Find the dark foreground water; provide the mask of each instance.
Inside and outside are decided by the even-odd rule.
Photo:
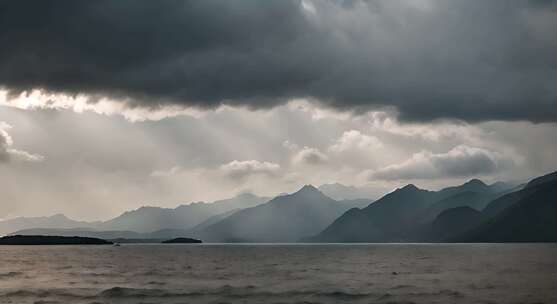
[[[88,246],[6,246],[0,247],[0,303],[258,303],[557,303],[557,245],[524,244],[492,245],[391,245],[160,245]]]

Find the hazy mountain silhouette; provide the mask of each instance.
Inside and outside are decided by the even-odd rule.
[[[464,192],[485,193],[491,192],[490,187],[479,179],[473,179],[463,184],[458,186],[448,187],[438,191],[439,198],[441,199],[457,194]]]
[[[430,227],[429,234],[424,238],[429,241],[482,241],[497,242],[496,238],[500,238],[500,241],[507,241],[500,235],[493,235],[489,227],[493,228],[492,224],[497,223],[502,225],[503,222],[500,217],[525,199],[532,199],[532,195],[536,194],[542,190],[546,191],[556,186],[557,180],[557,174],[552,173],[541,177],[536,178],[527,184],[516,187],[509,190],[507,185],[504,190],[504,194],[488,203],[481,213],[474,210],[462,208],[457,208],[446,210],[437,217]],[[505,225],[512,225],[513,221],[519,221],[520,215],[516,214],[511,217],[506,217]],[[498,229],[504,230],[507,229],[507,239],[520,236],[512,232],[513,228],[507,227]],[[554,213],[551,217],[556,218],[557,214]],[[522,240],[525,241],[527,238],[523,236]],[[547,210],[551,215],[551,209]],[[528,216],[526,213],[521,216]],[[534,237],[530,239],[534,242]]]
[[[453,241],[462,242],[557,242],[557,180],[551,179],[545,179],[546,182],[538,180],[521,191],[519,200],[487,220],[472,230],[452,239]]]
[[[76,221],[68,218],[62,214],[59,214],[47,217],[21,217],[0,221],[0,235],[4,235],[12,233],[16,231],[35,228],[66,229],[79,228],[82,232],[92,228],[101,231],[120,231],[146,233],[164,229],[176,229],[185,230],[190,229],[203,222],[213,216],[235,210],[252,207],[267,201],[269,199],[264,197],[259,197],[249,193],[244,193],[229,199],[216,201],[212,203],[193,203],[186,205],[181,205],[175,208],[148,207],[144,207],[134,210],[125,212],[121,215],[113,219],[103,222],[99,221],[95,222]]]
[[[362,210],[367,214],[371,221],[390,237],[401,240],[406,239],[408,232],[405,228],[416,223],[417,215],[430,206],[437,196],[436,192],[420,189],[411,184],[399,189],[398,189],[365,208]]]
[[[455,194],[447,198],[441,200],[431,205],[425,212],[422,218],[422,222],[429,222],[433,221],[436,217],[445,211],[451,209],[461,207],[466,207],[471,208],[477,211],[482,210],[485,206],[490,201],[491,197],[479,193],[466,191],[466,192]]]
[[[234,209],[229,211],[219,214],[213,216],[196,226],[190,229],[163,229],[151,232],[139,233],[134,231],[118,230],[98,230],[91,228],[58,229],[54,228],[35,228],[19,230],[9,235],[37,235],[60,236],[71,236],[90,237],[114,240],[120,240],[119,243],[124,241],[120,239],[133,240],[141,240],[142,243],[149,239],[155,241],[198,234],[206,228],[243,209]],[[351,208],[355,206],[367,205],[371,202],[366,199],[359,199],[357,200],[347,200],[339,202],[344,210]],[[242,238],[243,241],[248,241]]]
[[[356,208],[352,208],[338,218],[322,232],[315,236],[303,238],[299,241],[306,242],[329,242],[333,243],[356,242],[379,242],[385,238],[385,235],[380,228],[373,223],[366,212],[361,209]]]
[[[468,231],[478,226],[482,221],[483,217],[481,212],[467,206],[462,207],[457,207],[446,210],[437,216],[431,224],[431,229],[427,237],[429,241],[441,242]]]
[[[244,193],[230,199],[222,200],[211,203],[193,203],[186,205],[181,205],[173,209],[169,208],[151,207],[144,207],[131,211],[126,212],[119,216],[111,220],[105,222],[100,226],[102,230],[126,230],[145,233],[168,228],[185,230],[190,229],[203,222],[214,215],[221,214],[236,209],[240,209],[252,207],[261,204],[269,199],[260,197],[248,193]]]
[[[459,186],[449,187],[436,192],[420,189],[413,185],[407,185],[388,194],[361,210],[349,210],[318,235],[304,240],[320,242],[393,242],[418,241],[428,236],[430,224],[439,214],[448,209],[459,207],[468,207],[482,209],[492,198],[497,196],[498,191],[505,190],[513,186],[500,183],[489,186],[476,178]]]
[[[492,189],[491,190],[497,193],[502,194],[520,190],[527,184],[523,184],[516,182],[496,182],[488,186]]]
[[[487,218],[491,218],[495,216],[507,208],[515,204],[523,198],[532,194],[538,190],[538,187],[552,181],[557,181],[557,171],[549,174],[539,177],[533,179],[524,186],[519,188],[519,190],[505,194],[494,200],[489,203],[482,211],[483,215]]]
[[[219,222],[242,209],[234,209],[232,210],[226,211],[226,212],[214,215],[210,217],[206,220],[192,228],[188,231],[197,232],[199,232],[212,225]]]
[[[345,199],[343,200],[339,200],[339,202],[347,207],[347,209],[356,208],[364,208],[368,206],[375,201],[368,199]]]
[[[200,232],[199,237],[205,241],[232,241],[237,240],[253,242],[294,242],[302,237],[312,235],[320,231],[350,207],[345,204],[341,203],[326,196],[313,186],[307,185],[292,194],[279,196],[264,204],[239,211],[217,223],[210,226]]]
[[[417,214],[421,214],[434,200],[437,194],[436,192],[424,190],[420,189],[413,185],[407,185],[388,194],[367,207],[360,210],[354,209],[349,210],[318,235],[307,240],[311,241],[328,242],[343,242],[347,241],[370,242],[383,242],[410,239],[409,232],[406,228],[410,225],[414,225],[417,220]]]
[[[476,178],[461,185],[434,191],[422,190],[411,184],[391,192],[374,202],[370,199],[347,199],[339,201],[332,199],[313,186],[307,185],[295,193],[280,195],[269,201],[251,194],[242,194],[233,198],[212,203],[195,203],[174,208],[143,207],[123,214],[107,222],[83,222],[71,220],[60,214],[48,217],[17,218],[0,222],[0,233],[4,234],[89,237],[114,240],[118,239],[159,240],[188,237],[196,237],[208,242],[293,242],[301,240],[315,242],[404,242],[437,241],[494,242],[557,241],[557,171],[534,179],[522,187],[500,182],[488,186]]]
[[[425,212],[422,217],[422,222],[428,222],[432,221],[445,210],[460,207],[469,207],[479,211],[483,210],[492,200],[500,196],[514,186],[511,184],[499,182],[488,186],[480,180],[476,179],[473,179],[459,186],[445,188],[438,192],[437,202],[433,203]]]
[[[101,222],[87,222],[71,220],[62,214],[56,214],[56,215],[44,217],[19,217],[2,221],[0,221],[0,235],[5,235],[13,232],[19,230],[33,228],[37,227],[48,228],[92,228],[98,226]]]
[[[333,183],[329,184],[323,184],[317,188],[324,194],[329,197],[339,201],[344,200],[367,199],[373,201],[380,197],[384,193],[381,189],[377,189],[369,187],[362,187],[348,186],[338,183]]]
[[[482,211],[486,218],[490,218],[495,216],[507,208],[513,205],[519,201],[524,197],[535,192],[536,191],[533,186],[532,188],[524,189],[506,194],[490,202]]]

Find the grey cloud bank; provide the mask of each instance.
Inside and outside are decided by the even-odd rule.
[[[26,151],[15,149],[12,147],[13,143],[13,140],[7,130],[11,129],[10,125],[0,120],[0,164],[14,160],[20,161],[39,162],[43,160],[44,156],[37,154],[33,154]]]
[[[309,1],[103,1],[79,1],[0,1],[0,85],[14,93],[39,88],[47,91],[89,95],[95,98],[106,96],[127,101],[130,107],[141,106],[156,110],[165,105],[179,105],[213,109],[223,104],[262,108],[274,107],[296,97],[313,97],[324,105],[343,110],[358,111],[388,107],[396,108],[402,120],[426,121],[441,118],[454,118],[470,121],[505,120],[528,120],[534,122],[557,122],[557,34],[557,4],[553,1]]]
[[[501,172],[514,166],[514,161],[510,158],[504,156],[499,153],[483,149],[460,145],[445,153],[441,153],[435,154],[428,151],[423,151],[415,154],[409,159],[399,164],[391,165],[374,172],[370,175],[370,179],[403,180],[409,180],[451,178],[483,176]]]

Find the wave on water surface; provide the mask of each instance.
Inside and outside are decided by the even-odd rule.
[[[557,268],[557,246],[530,244],[526,246],[516,244],[507,246],[417,245],[391,246],[372,245],[366,246],[151,246],[123,246],[119,248],[42,248],[39,254],[31,248],[0,248],[0,255],[12,262],[0,264],[0,304],[71,304],[195,303],[426,303],[557,303],[557,274],[552,270]]]

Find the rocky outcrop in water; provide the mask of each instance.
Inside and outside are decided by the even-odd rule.
[[[202,243],[202,241],[197,239],[180,237],[181,238],[176,238],[169,240],[162,241],[162,243],[167,244],[187,244],[198,243]]]

